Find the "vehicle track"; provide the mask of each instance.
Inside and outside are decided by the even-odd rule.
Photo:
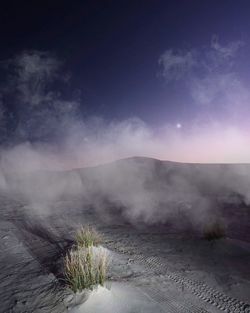
[[[193,294],[202,300],[214,306],[218,309],[230,313],[250,313],[250,305],[244,302],[234,298],[228,296],[210,287],[204,283],[197,281],[188,279],[188,278],[176,273],[170,272],[167,267],[161,259],[157,257],[147,257],[141,254],[133,256],[134,260],[144,265],[149,271],[153,272],[163,278],[168,279],[172,281],[183,289],[188,290]]]
[[[112,262],[119,264],[127,264],[127,270],[129,267],[129,271],[133,272],[133,275],[123,276],[125,277],[117,276],[122,280],[127,282],[134,287],[138,288],[141,294],[142,293],[153,302],[157,303],[160,308],[161,308],[161,312],[172,313],[214,313],[214,311],[207,310],[204,307],[203,303],[194,297],[190,293],[182,291],[180,288],[168,280],[162,275],[158,275],[149,270],[143,266],[135,266],[138,264],[132,262],[130,266],[125,253],[123,256],[120,253],[112,252],[111,256]],[[113,277],[116,277],[115,273]]]
[[[185,296],[183,292],[174,286],[169,286],[169,284],[165,285],[162,277],[157,277],[153,276],[152,279],[148,279],[146,284],[140,286],[141,290],[149,295],[153,299],[162,305],[167,312],[171,312],[196,313],[205,313],[212,312],[203,308],[198,304],[191,301]]]
[[[143,291],[150,295],[153,299],[165,305],[172,312],[183,312],[198,313],[209,312],[205,309],[201,308],[184,298],[179,298],[181,297],[169,289],[165,290],[163,289],[164,281],[168,280],[174,283],[176,287],[181,289],[178,291],[184,290],[194,295],[205,304],[206,302],[206,308],[211,307],[212,313],[214,309],[229,313],[250,313],[250,306],[249,304],[237,299],[226,295],[202,282],[190,279],[178,273],[169,270],[169,269],[163,258],[153,256],[149,256],[139,253],[136,254],[133,246],[130,252],[128,248],[124,249],[123,240],[119,240],[120,245],[112,245],[112,240],[110,237],[110,247],[120,253],[129,255],[135,263],[142,265],[146,270],[145,274],[149,276],[152,275],[158,276],[161,281],[161,283],[157,285],[162,287],[160,288],[156,286],[151,282],[148,287],[144,287],[142,283],[140,287]]]

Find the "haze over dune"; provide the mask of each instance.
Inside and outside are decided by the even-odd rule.
[[[230,233],[239,237],[245,236],[249,240],[247,235],[249,228],[249,218],[245,214],[249,211],[250,197],[248,186],[250,182],[250,165],[246,164],[193,164],[164,161],[148,158],[134,157],[94,167],[64,171],[57,171],[11,172],[6,171],[1,173],[2,190],[11,194],[21,194],[34,206],[34,210],[41,213],[50,211],[49,203],[63,199],[76,197],[80,199],[84,207],[90,206],[103,217],[112,220],[112,213],[116,219],[117,216],[135,225],[140,224],[152,225],[169,223],[179,230],[191,230],[200,233],[208,223],[222,221],[228,228]],[[237,220],[242,213],[241,221]],[[238,226],[235,228],[236,221]],[[241,224],[241,230],[238,229]]]

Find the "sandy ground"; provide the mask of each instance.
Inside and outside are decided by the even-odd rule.
[[[95,291],[83,305],[70,309],[72,313],[89,312],[114,312],[118,313],[137,312],[187,312],[191,313],[220,312],[250,312],[250,249],[249,243],[228,239],[223,239],[213,243],[192,236],[186,233],[177,233],[165,227],[160,228],[154,227],[148,228],[140,226],[135,228],[130,225],[113,220],[103,220],[90,209],[85,209],[77,199],[50,204],[51,210],[44,215],[38,214],[31,205],[20,199],[14,199],[7,195],[2,194],[0,201],[1,218],[0,225],[0,304],[0,312],[68,312],[66,299],[70,296],[70,292],[64,285],[62,273],[62,259],[67,250],[71,246],[75,227],[80,224],[92,224],[104,235],[104,246],[110,250],[112,255],[109,278],[108,288]]]

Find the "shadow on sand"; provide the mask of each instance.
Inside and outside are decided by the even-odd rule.
[[[48,219],[35,216],[31,215],[32,214],[23,213],[23,216],[17,220],[12,221],[15,226],[15,234],[18,239],[25,247],[30,254],[41,266],[45,273],[53,273],[57,280],[63,283],[64,279],[62,268],[63,257],[64,257],[66,252],[73,243],[72,239],[67,231],[67,227],[64,229],[60,229],[56,228],[55,224]]]

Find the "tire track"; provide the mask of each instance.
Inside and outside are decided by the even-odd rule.
[[[130,258],[133,258],[134,262],[143,266],[146,270],[146,275],[155,275],[162,278],[161,288],[162,287],[163,281],[167,279],[175,284],[180,290],[184,290],[196,296],[201,301],[205,302],[209,306],[216,308],[218,310],[229,313],[250,313],[250,304],[229,296],[213,288],[202,282],[190,279],[178,273],[170,271],[168,267],[162,258],[154,256],[147,256],[138,252],[138,248],[134,250],[135,246],[131,247],[131,252],[127,245],[127,240],[122,240],[125,238],[119,238],[119,244],[114,245],[111,237],[109,238],[105,237],[110,240],[109,244],[111,249],[113,248],[120,253],[130,255]],[[178,303],[171,302],[171,299],[165,296],[170,292],[166,289],[166,294],[162,293],[162,288],[158,289],[150,284],[150,287],[146,290],[143,286],[139,286],[157,301],[163,302],[167,304],[169,301],[176,307]],[[180,298],[180,303],[185,303],[186,307],[192,307],[192,308],[191,313],[200,312],[207,312],[206,310],[200,311],[196,306],[192,306],[191,302]],[[180,295],[176,295],[179,302]],[[126,249],[122,248],[126,245]],[[181,310],[176,312],[182,312]],[[187,313],[188,311],[182,311]]]
[[[230,313],[250,313],[250,306],[249,304],[239,300],[226,295],[210,287],[204,283],[199,281],[191,280],[178,274],[169,271],[166,266],[159,258],[155,257],[145,257],[143,254],[133,255],[134,260],[138,262],[148,269],[148,273],[154,273],[160,275],[160,277],[173,281],[177,285],[189,291],[200,299],[222,311]]]
[[[154,300],[163,305],[167,312],[203,313],[209,313],[206,309],[200,307],[185,297],[182,292],[178,288],[174,288],[174,286],[164,285],[165,278],[163,277],[158,278],[154,276],[150,282],[148,286],[141,286],[139,288],[151,296]]]
[[[152,262],[157,260],[154,257],[148,258],[148,263],[146,258],[142,255],[137,255],[131,254],[130,256],[132,257],[134,262],[143,266],[144,270],[142,275],[130,278],[129,280],[133,285],[141,290],[146,296],[160,305],[164,312],[169,313],[206,313],[215,312],[205,309],[198,299],[196,300],[192,295],[190,300],[190,292],[185,298],[181,289],[177,286],[171,283],[165,284],[166,278],[164,275],[160,275],[160,271],[155,271],[155,267]],[[120,254],[127,255],[130,253],[120,247],[115,248],[110,246],[111,250],[116,250]],[[111,239],[107,245],[113,244]]]

